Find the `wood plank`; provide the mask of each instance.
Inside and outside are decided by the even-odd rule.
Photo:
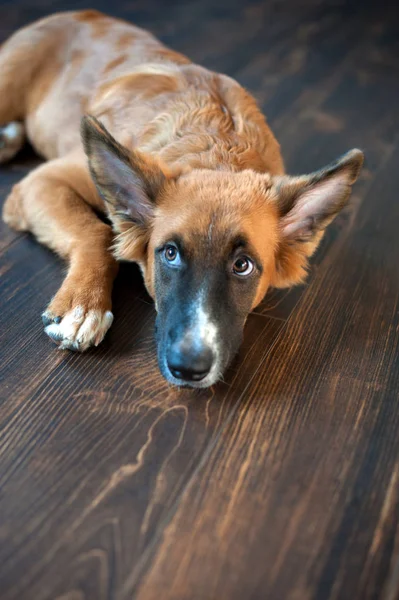
[[[144,312],[135,312],[121,320],[120,330],[115,332],[118,342],[110,343],[109,349],[83,356],[71,356],[59,363],[36,389],[3,420],[0,460],[0,477],[2,516],[0,538],[8,542],[0,545],[0,588],[4,599],[53,598],[62,593],[71,593],[87,582],[90,598],[99,598],[105,589],[115,595],[133,565],[139,565],[153,539],[159,524],[174,504],[210,442],[259,364],[259,344],[267,340],[271,344],[281,326],[281,321],[252,316],[249,321],[244,352],[246,360],[232,369],[230,384],[196,394],[170,389],[158,373],[152,331]]]
[[[137,598],[216,598],[321,599],[346,598],[363,600],[377,597],[385,584],[388,590],[398,556],[399,490],[399,276],[397,258],[399,254],[399,205],[397,201],[399,149],[398,145],[386,165],[380,171],[349,237],[344,240],[333,263],[318,273],[292,320],[263,364],[259,375],[244,393],[236,414],[187,488],[141,585],[132,579],[125,587],[125,598],[139,587]]]

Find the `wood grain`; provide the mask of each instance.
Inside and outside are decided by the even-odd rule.
[[[355,145],[365,150],[367,162],[350,207],[329,230],[313,262],[308,284],[291,291],[271,292],[249,320],[241,353],[221,384],[203,393],[173,390],[158,374],[153,336],[154,312],[135,266],[123,265],[114,294],[115,323],[102,346],[81,356],[57,351],[41,330],[40,314],[62,280],[62,263],[27,235],[19,236],[0,224],[0,600],[204,599],[331,600],[399,599],[399,351],[399,205],[397,201],[399,148],[398,20],[394,8],[381,3],[326,0],[271,2],[245,1],[139,0],[110,4],[97,0],[94,7],[131,20],[151,30],[169,44],[207,66],[231,74],[257,95],[280,141],[290,173],[314,170]],[[87,7],[83,0],[44,2],[0,2],[1,40],[16,28],[51,11]],[[28,149],[14,163],[0,169],[1,202],[13,184],[39,161]]]

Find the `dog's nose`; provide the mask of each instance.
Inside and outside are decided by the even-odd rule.
[[[209,346],[200,343],[190,344],[184,341],[176,341],[170,345],[167,354],[167,362],[169,370],[175,378],[187,381],[199,381],[205,378],[209,373],[212,367],[214,360],[214,356],[212,350]]]

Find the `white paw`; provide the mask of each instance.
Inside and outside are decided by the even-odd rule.
[[[12,159],[23,146],[25,138],[25,129],[23,124],[18,122],[12,122],[0,128],[0,164]]]
[[[41,316],[46,326],[44,330],[49,337],[59,345],[59,349],[66,349],[83,352],[91,346],[97,346],[103,339],[113,321],[113,314],[109,311],[104,311],[93,309],[86,311],[82,306],[78,306],[66,313],[62,320],[58,317],[54,319],[46,312]]]

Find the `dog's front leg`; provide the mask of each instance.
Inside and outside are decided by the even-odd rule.
[[[113,281],[117,272],[117,264],[109,249],[112,241],[112,229],[100,220],[84,198],[68,185],[68,180],[75,184],[79,175],[84,176],[84,168],[75,164],[69,165],[66,160],[59,159],[47,163],[31,173],[20,183],[14,187],[5,204],[3,216],[6,223],[18,230],[30,231],[43,243],[68,260],[69,266],[67,275],[61,287],[50,303],[42,316],[47,335],[63,349],[83,351],[93,345],[99,345],[112,322],[111,299]]]

